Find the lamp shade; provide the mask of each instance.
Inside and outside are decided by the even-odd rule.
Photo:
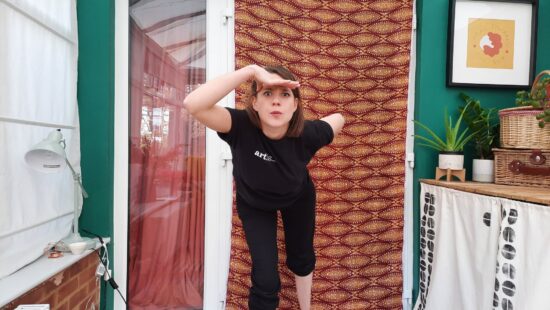
[[[25,155],[25,160],[29,166],[38,171],[45,173],[52,173],[57,172],[65,167],[66,163],[66,154],[64,148],[65,143],[62,134],[59,129],[51,132],[48,137],[31,148]]]

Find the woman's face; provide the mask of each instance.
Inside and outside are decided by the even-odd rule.
[[[276,87],[265,87],[258,92],[256,97],[253,100],[253,107],[258,113],[263,129],[277,129],[281,128],[287,129],[294,112],[297,108],[297,101],[290,88]],[[273,73],[272,75],[279,76]]]

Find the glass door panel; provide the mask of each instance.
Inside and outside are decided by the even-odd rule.
[[[128,293],[129,309],[203,309],[204,272],[205,180],[205,128],[188,115],[181,105],[185,96],[205,81],[206,31],[206,0],[171,1],[165,0],[140,1],[131,0],[129,9],[130,19],[130,155]]]

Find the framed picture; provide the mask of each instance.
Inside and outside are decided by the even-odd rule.
[[[536,43],[537,13],[538,0],[502,0],[498,1],[490,0],[485,1],[471,0],[451,0],[449,19],[448,51],[447,60],[447,86],[452,87],[460,86],[473,87],[526,88],[530,86],[534,74]]]

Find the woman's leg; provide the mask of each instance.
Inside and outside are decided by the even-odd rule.
[[[243,226],[252,261],[252,275],[251,273],[252,286],[250,292],[248,305],[250,310],[272,310],[276,309],[279,303],[280,280],[278,270],[278,258],[276,234],[276,229],[277,215],[276,211],[264,211],[253,208],[243,203],[237,199],[237,210]]]
[[[295,279],[297,295],[300,307],[301,310],[310,310],[311,302],[311,295],[312,281],[313,271],[309,275],[302,277],[295,275]]]
[[[281,210],[282,217],[285,234],[285,239],[287,259],[287,266],[295,275],[297,294],[301,310],[310,310],[311,298],[312,277],[315,264],[315,255],[313,245],[313,241],[315,226],[315,192],[313,184],[310,180],[303,195],[296,203],[289,207]]]

